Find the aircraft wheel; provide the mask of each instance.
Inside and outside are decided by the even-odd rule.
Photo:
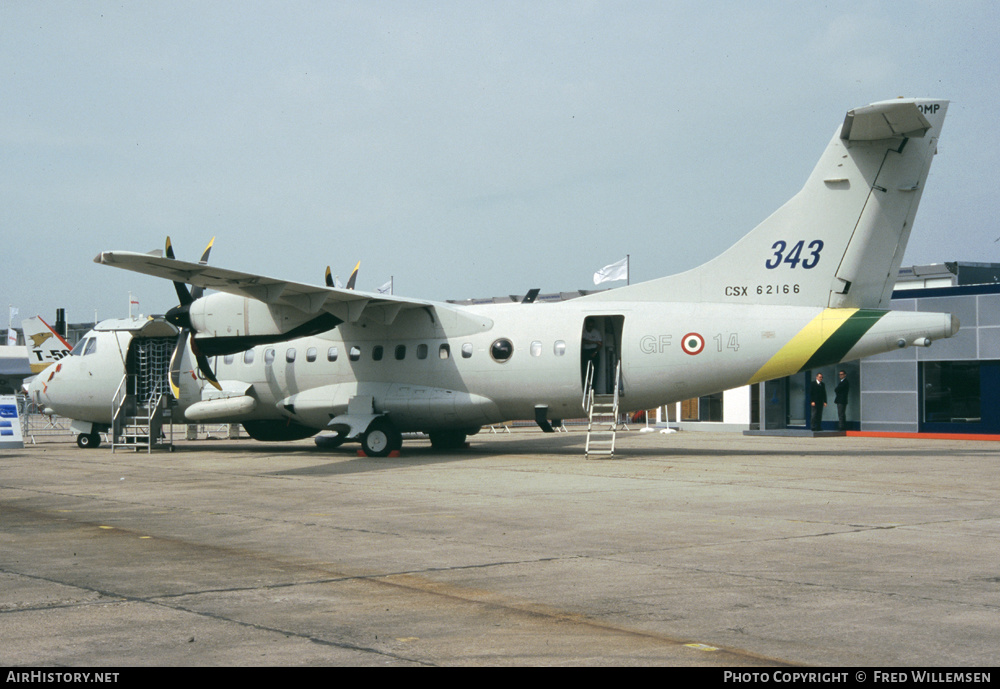
[[[449,450],[460,449],[464,447],[466,442],[467,434],[459,431],[436,431],[428,434],[432,447],[439,450]]]
[[[314,440],[315,444],[322,449],[334,449],[342,445],[347,439],[345,433],[339,433],[335,435],[317,435]]]
[[[362,441],[363,452],[370,457],[386,457],[394,450],[399,450],[402,440],[401,435],[387,419],[380,418],[373,421],[363,436]]]
[[[78,436],[76,441],[78,446],[82,449],[95,449],[99,447],[101,443],[101,439],[99,433],[85,434],[80,433]]]

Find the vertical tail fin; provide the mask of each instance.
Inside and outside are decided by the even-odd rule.
[[[39,316],[22,321],[22,328],[31,369],[33,373],[38,373],[51,364],[69,355],[72,348],[66,341]]]
[[[831,307],[880,308],[888,304],[949,102],[932,99],[899,99],[877,103],[849,111],[802,190],[723,254],[691,271],[590,296],[603,300],[677,301],[774,304]]]

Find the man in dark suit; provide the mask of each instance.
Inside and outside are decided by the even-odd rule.
[[[846,409],[848,401],[850,386],[845,370],[840,370],[838,374],[839,380],[835,388],[835,402],[838,412],[838,430],[846,430]]]
[[[810,385],[811,423],[811,427],[813,431],[820,431],[823,410],[827,404],[827,395],[822,374],[818,372],[814,382]]]

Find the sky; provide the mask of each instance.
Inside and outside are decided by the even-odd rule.
[[[903,265],[951,261],[1000,262],[1000,224],[996,221],[1000,172],[1000,3],[990,0],[866,2],[465,2],[300,2],[100,2],[11,0],[0,5],[0,296],[24,318],[39,314],[50,321],[60,306],[71,323],[126,316],[132,296],[142,314],[163,313],[177,302],[169,282],[92,263],[101,250],[157,250],[170,235],[178,257],[196,260],[212,236],[214,265],[300,282],[322,284],[326,265],[344,281],[360,260],[359,289],[373,291],[392,277],[396,295],[439,300],[594,288],[593,272],[629,254],[633,283],[690,269],[725,250],[799,190],[848,109],[899,96],[944,98],[952,101]]]

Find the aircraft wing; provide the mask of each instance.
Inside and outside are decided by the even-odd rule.
[[[343,322],[358,322],[361,318],[389,326],[402,310],[423,309],[440,313],[445,310],[451,314],[453,322],[464,315],[450,305],[439,302],[403,298],[390,295],[299,283],[202,264],[167,258],[160,252],[142,253],[119,251],[99,253],[94,262],[252,299],[277,307],[290,307],[307,314],[330,313]],[[488,325],[481,321],[489,319],[476,318],[476,330]]]

